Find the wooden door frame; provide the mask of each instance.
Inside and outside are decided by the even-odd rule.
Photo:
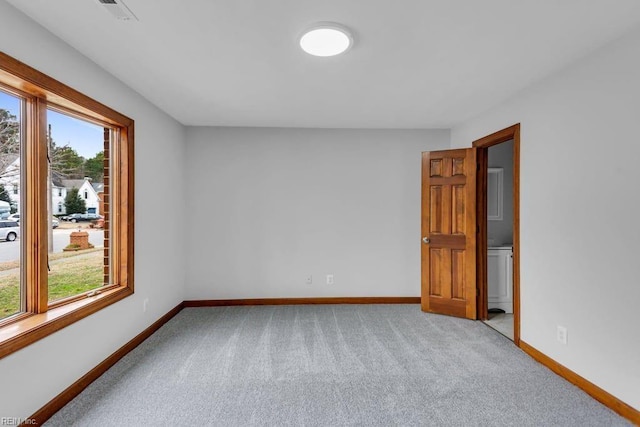
[[[477,148],[478,169],[477,174],[477,218],[478,224],[477,247],[477,316],[478,320],[487,320],[488,315],[487,251],[487,202],[486,198],[487,188],[488,148],[513,139],[513,303],[514,325],[514,343],[519,346],[520,342],[520,123],[514,125],[474,141],[472,146]]]

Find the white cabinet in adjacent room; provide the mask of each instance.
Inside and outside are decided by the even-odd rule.
[[[488,288],[488,308],[498,308],[503,310],[507,313],[513,313],[513,272],[512,274],[513,263],[512,246],[503,246],[501,247],[488,247],[487,256]]]

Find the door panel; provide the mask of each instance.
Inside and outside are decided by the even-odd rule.
[[[465,263],[464,259],[465,255],[465,251],[461,250],[454,249],[451,251],[452,257],[452,293],[451,297],[455,299],[464,299],[465,291],[464,287],[465,285]]]
[[[430,295],[438,296],[442,296],[441,290],[442,280],[441,267],[443,263],[442,254],[443,251],[439,249],[429,249],[430,253],[429,260],[430,264],[429,275],[429,285]]]
[[[427,152],[423,153],[422,194],[422,235],[424,239],[422,245],[422,310],[431,312],[475,319],[476,311],[476,148],[467,149]]]
[[[452,186],[452,226],[451,235],[464,235],[466,230],[466,224],[465,211],[466,205],[465,186],[459,185]]]
[[[442,233],[442,219],[441,215],[442,209],[441,210],[442,202],[442,186],[432,186],[430,189],[431,196],[430,211],[430,221],[429,221],[431,233]]]

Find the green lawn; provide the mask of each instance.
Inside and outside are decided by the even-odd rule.
[[[86,251],[73,252],[77,256],[67,257],[51,263],[51,270],[49,274],[49,301],[53,301],[83,292],[102,286],[103,274],[103,258],[102,251],[92,251],[86,255]],[[16,313],[19,309],[19,270],[15,269],[0,276],[0,319]]]
[[[20,304],[19,303],[19,290],[18,285],[19,281],[17,275],[12,275],[8,276],[0,277],[0,320],[19,311]]]

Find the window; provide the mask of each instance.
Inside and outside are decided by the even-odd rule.
[[[0,52],[0,185],[12,185],[11,210],[22,214],[19,222],[1,223],[0,240],[6,240],[0,255],[0,348],[0,358],[9,354],[133,293],[133,120],[105,106]],[[62,198],[64,188],[79,188],[84,183],[101,188],[100,212],[87,216],[88,190],[80,198],[77,189],[67,191],[64,200],[54,199],[55,194]],[[62,213],[64,207],[68,215],[81,214],[72,231],[60,230],[65,222],[54,218],[53,212]]]
[[[48,277],[48,297],[49,304],[110,285],[110,271],[108,239],[109,235],[109,224],[96,218],[79,218],[73,225],[73,233],[63,230],[50,230],[49,235],[53,238],[49,248],[50,259]],[[83,185],[87,181],[93,185],[103,185],[104,178],[108,179],[111,163],[108,153],[113,152],[111,145],[113,141],[111,130],[52,108],[47,108],[47,115],[49,178],[50,183],[53,187],[58,180],[61,185],[72,183]],[[87,206],[88,190],[83,190],[84,201],[76,196],[74,200],[66,200],[71,213],[95,213],[95,209]],[[104,212],[109,216],[109,204],[105,203]],[[78,230],[83,234],[75,234]]]

